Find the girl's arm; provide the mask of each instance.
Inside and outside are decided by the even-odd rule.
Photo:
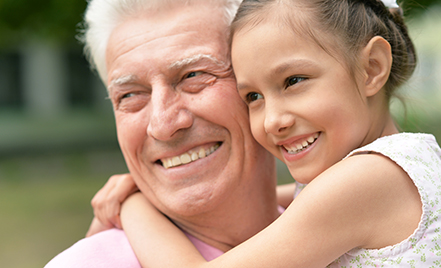
[[[291,184],[278,185],[276,189],[277,193],[277,201],[279,205],[286,209],[291,203],[293,200],[294,194],[297,186],[296,183],[289,183]]]
[[[121,228],[120,212],[121,203],[129,196],[138,190],[130,174],[120,174],[110,177],[107,183],[97,193],[91,201],[95,216],[86,235],[88,237],[105,230],[116,227],[117,228]],[[292,201],[296,187],[296,183],[291,183],[277,186],[277,199],[279,205],[286,209]]]
[[[207,264],[199,253],[182,232],[138,195],[137,199],[129,199],[122,209],[122,219],[124,228],[141,264],[145,267],[187,267],[191,268],[212,267],[324,267],[349,250],[357,247],[366,248],[380,248],[398,243],[407,238],[417,228],[421,215],[421,203],[417,190],[403,170],[384,157],[372,155],[360,155],[346,159],[324,172],[311,182],[276,221],[256,235]]]
[[[121,210],[121,217],[123,228],[138,259],[143,267],[192,267],[196,268],[196,264],[202,265],[207,262],[205,260],[183,232],[161,213],[139,192],[134,194],[127,198],[122,205]],[[188,266],[179,266],[182,264],[181,259],[187,261]],[[178,256],[180,255],[185,256],[185,258]],[[173,255],[178,252],[179,255]]]
[[[171,222],[155,208],[148,201],[140,192],[131,196],[122,204],[121,217],[123,228],[142,267],[184,267],[193,268],[216,267],[311,267],[326,267],[325,262],[319,266],[311,266],[307,263],[296,266],[289,264],[290,256],[296,255],[296,251],[301,249],[302,243],[292,241],[284,235],[293,229],[285,224],[294,225],[294,221],[289,219],[289,215],[293,208],[289,207],[287,211],[271,226],[254,237],[211,262],[207,263],[187,237]],[[306,241],[313,236],[312,232],[307,231],[300,236]],[[312,248],[308,250],[313,252]]]
[[[95,216],[86,235],[88,237],[99,232],[112,228],[121,228],[120,211],[121,203],[130,195],[139,190],[130,174],[120,174],[111,176],[104,186],[96,193],[91,202],[92,208],[93,206]]]

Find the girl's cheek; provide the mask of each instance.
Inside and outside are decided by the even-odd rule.
[[[259,144],[266,148],[268,147],[266,134],[264,130],[264,124],[263,119],[257,116],[253,116],[252,112],[251,114],[250,112],[250,123],[251,131],[253,136]]]

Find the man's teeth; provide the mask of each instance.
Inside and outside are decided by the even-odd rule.
[[[169,158],[161,159],[164,168],[168,169],[169,168],[178,166],[190,163],[199,159],[207,157],[209,155],[218,149],[220,145],[216,144],[207,149],[201,148],[200,147],[199,151],[190,151],[183,154],[182,155]]]
[[[304,150],[310,146],[312,144],[313,144],[318,137],[320,135],[317,133],[315,133],[303,141],[296,144],[293,144],[289,146],[285,145],[284,147],[288,152],[290,154],[295,154],[300,152]]]

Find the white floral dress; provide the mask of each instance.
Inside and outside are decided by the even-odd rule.
[[[418,227],[409,238],[395,245],[376,250],[358,249],[353,249],[340,257],[327,267],[333,268],[337,267],[346,268],[373,267],[407,267],[426,268],[441,267],[441,150],[433,135],[427,134],[402,133],[380,138],[372,143],[351,152],[347,157],[359,152],[374,152],[379,153],[391,159],[406,171],[418,189],[423,205],[423,213]]]

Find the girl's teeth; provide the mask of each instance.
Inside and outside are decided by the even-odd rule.
[[[301,143],[297,144],[291,146],[293,147],[289,148],[285,147],[286,150],[291,154],[295,154],[300,152],[307,148],[313,143],[315,142],[319,135],[320,134],[316,133],[314,135],[308,138],[300,144]]]

